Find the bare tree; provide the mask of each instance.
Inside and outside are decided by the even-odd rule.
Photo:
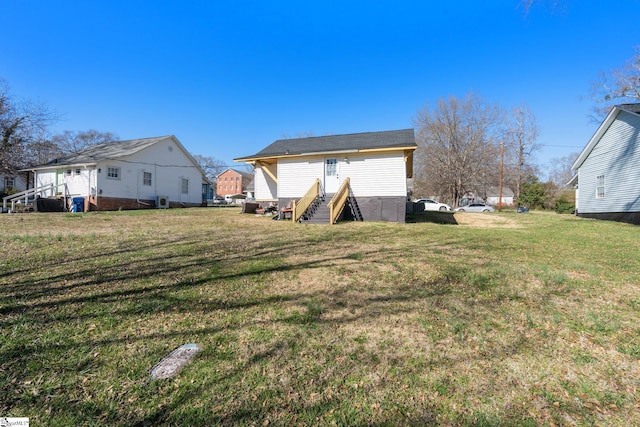
[[[0,77],[0,172],[13,173],[26,165],[26,158],[25,153],[27,144],[43,139],[48,126],[56,119],[56,115],[44,106],[27,101],[19,102],[10,96],[8,83]]]
[[[418,128],[417,137],[419,147],[416,154],[416,192],[439,196],[452,205],[458,205],[461,199],[467,192],[486,193],[486,187],[497,185],[498,178],[499,146],[498,142],[500,134],[499,129],[500,108],[496,105],[486,103],[483,99],[472,93],[460,100],[454,97],[439,100],[433,109],[426,107],[419,112],[415,121]]]
[[[212,183],[216,183],[216,177],[226,169],[228,168],[223,161],[216,159],[212,157],[208,157],[200,155],[193,155],[194,158],[199,165],[205,172],[206,176]]]
[[[578,151],[565,156],[551,159],[549,166],[549,174],[548,172],[549,181],[555,184],[560,189],[567,188],[567,184],[573,176],[571,167],[580,154]]]
[[[591,97],[598,104],[594,109],[594,114],[593,119],[598,122],[607,115],[613,105],[623,103],[640,102],[640,47],[636,47],[634,56],[621,67],[606,72],[602,72],[596,81],[592,82],[591,93]]]
[[[516,199],[519,197],[522,185],[525,179],[534,173],[535,166],[532,159],[533,155],[540,147],[536,141],[539,134],[539,130],[536,118],[527,105],[522,105],[513,107],[507,120],[507,129],[504,137],[505,145],[505,176],[504,183],[510,187],[514,193]]]
[[[315,136],[313,132],[311,131],[306,131],[304,132],[298,132],[294,134],[291,134],[287,132],[283,132],[281,136],[282,139],[292,139],[307,138]]]
[[[105,143],[117,142],[119,138],[115,133],[109,132],[102,132],[92,129],[85,131],[74,131],[66,130],[59,134],[55,135],[51,138],[51,142],[57,146],[64,154],[75,153],[90,146]]]
[[[25,164],[33,166],[34,165],[39,165],[44,164],[63,155],[63,153],[59,147],[50,140],[46,139],[47,140],[38,140],[27,144],[24,155],[25,155]]]

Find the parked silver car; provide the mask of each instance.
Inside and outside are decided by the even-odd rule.
[[[473,203],[468,205],[459,207],[454,209],[455,212],[495,212],[495,209],[491,206],[484,204],[477,203]]]

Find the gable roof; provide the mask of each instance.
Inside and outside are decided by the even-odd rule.
[[[640,103],[636,103],[634,104],[622,104],[614,106],[609,113],[578,157],[572,166],[571,170],[576,170],[580,168],[591,152],[621,112],[627,112],[633,114],[640,115]],[[568,184],[575,183],[573,178]]]
[[[501,188],[493,186],[487,188],[486,193],[487,197],[499,197],[500,189]],[[503,198],[508,197],[514,197],[515,194],[514,194],[513,190],[509,187],[503,186],[502,191],[502,196]]]
[[[86,148],[73,153],[68,154],[52,160],[44,164],[34,166],[26,170],[43,169],[45,168],[78,165],[94,165],[101,161],[119,159],[136,153],[163,140],[170,139],[179,144],[178,140],[173,136],[162,136],[160,137],[147,138],[119,141],[92,145]]]
[[[222,172],[216,175],[216,179],[222,175],[229,171],[232,171],[240,175],[245,179],[249,179],[253,177],[254,176],[250,173],[242,171],[232,168],[227,168]]]
[[[185,155],[198,169],[202,175],[204,181],[209,182],[204,171],[198,163],[193,157],[184,147],[174,135],[118,141],[93,145],[78,151],[55,159],[41,165],[33,166],[22,170],[28,171],[75,166],[92,166],[103,161],[121,159],[141,151],[155,144],[169,140],[177,146]]]
[[[404,149],[413,149],[418,148],[415,139],[414,129],[399,130],[348,134],[314,137],[277,140],[256,154],[234,159],[236,161],[248,161],[267,158],[320,154],[355,152],[366,150],[387,149],[393,148]]]

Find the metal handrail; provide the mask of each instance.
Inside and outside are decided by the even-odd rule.
[[[317,178],[305,195],[298,201],[294,201],[292,204],[292,221],[295,223],[299,221],[300,219],[315,200],[319,197],[320,193],[320,180],[321,179]]]
[[[335,224],[344,207],[347,200],[349,196],[349,191],[350,179],[347,177],[339,189],[334,195],[328,205],[330,209],[330,224]]]

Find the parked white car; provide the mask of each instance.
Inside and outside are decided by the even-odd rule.
[[[415,203],[423,203],[425,207],[424,210],[427,211],[451,211],[451,207],[448,205],[443,203],[439,203],[431,199],[419,199],[414,202]]]

